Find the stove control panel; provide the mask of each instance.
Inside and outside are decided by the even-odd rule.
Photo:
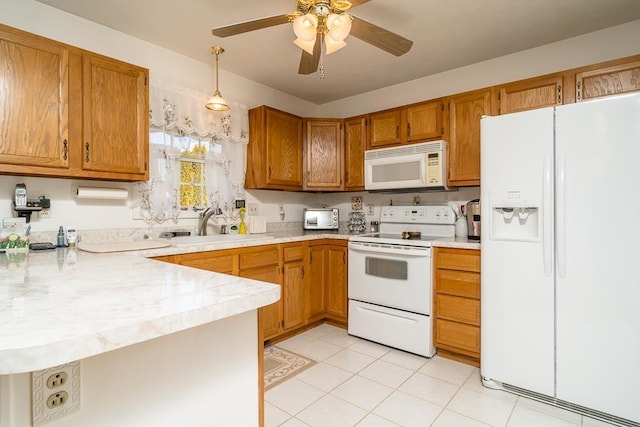
[[[456,219],[452,208],[448,205],[429,205],[427,206],[383,206],[381,213],[381,222],[394,223],[411,223],[434,224],[454,224]]]

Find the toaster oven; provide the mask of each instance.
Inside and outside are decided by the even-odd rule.
[[[305,209],[303,211],[303,230],[337,230],[339,227],[339,209],[335,208],[315,209]]]

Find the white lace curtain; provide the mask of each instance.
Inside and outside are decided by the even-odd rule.
[[[152,83],[150,90],[150,125],[152,130],[160,130],[167,134],[175,136],[188,136],[196,139],[213,141],[223,147],[220,152],[208,151],[206,158],[206,182],[211,202],[220,202],[220,207],[231,206],[234,199],[244,197],[244,186],[248,137],[248,110],[246,106],[233,102],[229,102],[230,110],[223,112],[213,112],[203,107],[210,96],[206,94],[164,83]],[[167,173],[166,167],[179,157],[181,148],[170,144],[158,145],[152,144],[150,148],[151,176],[163,182],[180,180],[176,173]]]

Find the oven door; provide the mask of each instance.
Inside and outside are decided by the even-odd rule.
[[[348,298],[426,315],[431,313],[431,248],[358,242],[350,242],[348,247],[349,253],[348,284]]]

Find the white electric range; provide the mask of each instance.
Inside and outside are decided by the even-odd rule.
[[[382,208],[379,232],[353,236],[349,240],[348,292],[349,302],[349,334],[413,353],[428,357],[435,355],[432,337],[432,277],[431,245],[433,240],[455,236],[455,214],[449,205],[425,205],[420,206],[386,206]]]

